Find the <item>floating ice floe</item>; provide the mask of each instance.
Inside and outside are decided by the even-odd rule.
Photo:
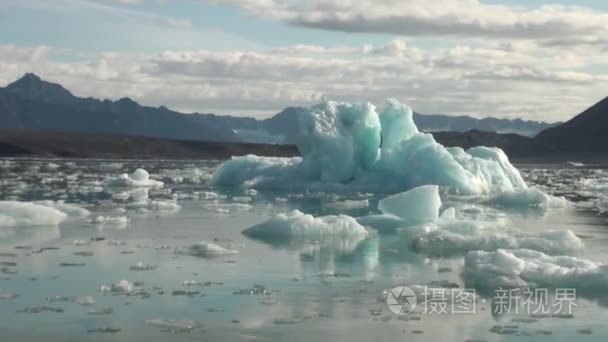
[[[105,285],[100,286],[99,290],[101,294],[117,294],[130,296],[133,295],[137,295],[142,289],[134,284],[126,280],[122,280],[117,283]]]
[[[68,219],[79,220],[84,219],[90,215],[89,211],[75,204],[69,204],[62,201],[57,201],[46,200],[42,201],[37,201],[33,203],[44,205],[45,206],[54,208],[68,215]]]
[[[96,304],[96,300],[92,297],[91,296],[77,297],[57,296],[53,296],[55,297],[47,297],[46,300],[51,303],[56,302],[67,302],[76,303],[82,306],[90,306]]]
[[[181,170],[163,170],[162,176],[169,180],[170,183],[177,184],[185,183],[194,184],[199,184],[207,181],[211,178],[211,174],[198,168],[188,168]]]
[[[550,256],[541,252],[524,249],[510,250],[500,249],[492,252],[478,251],[469,252],[466,256],[463,275],[467,286],[491,290],[501,287],[506,288],[540,287],[553,288],[575,288],[577,292],[586,295],[593,295],[606,294],[608,290],[608,265],[593,262],[589,260],[568,256]]]
[[[72,246],[87,246],[91,245],[91,241],[89,240],[74,240],[72,244],[74,245]]]
[[[563,197],[556,197],[548,195],[536,188],[530,188],[526,189],[522,189],[502,192],[483,201],[484,204],[491,205],[495,205],[507,208],[537,208],[541,209],[560,208],[566,208],[569,206],[569,202]]]
[[[67,214],[54,208],[45,205],[28,202],[8,201],[0,201],[0,227],[11,227],[34,226],[56,226],[68,218]]]
[[[244,230],[243,234],[251,238],[262,241],[276,247],[282,247],[298,249],[305,247],[313,248],[311,243],[320,244],[319,248],[328,249],[337,252],[351,252],[363,241],[370,237],[370,232],[352,217],[345,215],[332,215],[317,217],[295,210],[289,213],[280,213],[267,221]]]
[[[149,190],[148,188],[143,188],[141,189],[137,189],[133,191],[129,191],[121,195],[121,199],[127,199],[128,203],[125,205],[126,209],[135,210],[140,213],[154,212],[157,213],[174,213],[181,210],[181,206],[177,204],[174,200],[160,199],[150,199]]]
[[[212,203],[204,205],[206,208],[218,213],[223,214],[228,214],[232,212],[247,211],[254,209],[252,205],[244,203]]]
[[[365,199],[366,200],[344,200],[333,202],[330,203],[326,205],[336,210],[342,210],[342,211],[346,210],[361,209],[369,207],[369,200]]]
[[[96,216],[95,218],[91,219],[91,223],[96,225],[103,226],[108,226],[122,228],[120,227],[125,227],[128,225],[129,221],[128,217],[122,216],[111,217],[109,216]]]
[[[465,254],[470,251],[478,250],[487,251],[495,251],[499,249],[530,249],[553,255],[573,254],[583,250],[585,244],[570,230],[551,230],[538,233],[533,233],[508,230],[504,226],[497,229],[487,229],[479,228],[476,221],[461,221],[462,226],[456,225],[439,227],[417,237],[414,241],[413,246],[416,251],[433,256],[442,256],[442,257]]]
[[[569,161],[566,163],[568,166],[577,167],[582,167],[586,166],[584,164],[580,162]]]
[[[163,330],[167,330],[179,332],[188,332],[202,325],[201,323],[189,320],[180,321],[172,320],[156,319],[151,320],[146,320],[145,323],[150,326],[163,329]]]
[[[393,100],[389,100],[387,108],[379,115],[371,103],[359,105],[326,101],[310,108],[300,115],[300,132],[295,141],[302,158],[274,158],[254,156],[234,157],[220,166],[213,175],[211,183],[218,186],[242,186],[263,189],[273,188],[288,189],[305,188],[366,189],[391,192],[402,191],[426,184],[435,184],[460,194],[482,194],[528,188],[518,170],[512,166],[503,152],[496,148],[477,147],[465,151],[460,148],[446,148],[435,141],[432,135],[419,132],[412,118],[412,109]]]
[[[358,222],[363,225],[369,226],[381,231],[427,223],[433,223],[437,221],[442,203],[439,193],[439,186],[431,185],[426,185],[412,189],[408,191],[387,197],[379,201],[378,208],[382,213],[378,215],[369,215],[357,218]]]
[[[303,237],[319,239],[330,236],[368,236],[368,230],[357,222],[354,218],[346,215],[333,215],[318,217],[303,213],[298,210],[293,210],[292,212],[279,214],[267,221],[244,230],[242,233],[248,236],[258,238],[280,238]]]
[[[60,168],[60,165],[59,165],[55,163],[46,163],[48,164],[44,165],[44,169],[48,171],[54,171]]]
[[[220,198],[220,195],[214,192],[208,191],[201,191],[199,194],[199,199],[204,200],[216,200]]]
[[[147,271],[154,270],[159,266],[154,265],[144,264],[144,263],[140,261],[135,265],[130,266],[129,269],[129,270],[134,271]]]
[[[19,295],[15,293],[11,292],[3,291],[5,290],[0,289],[0,300],[11,300],[16,298],[20,296]]]
[[[87,314],[92,315],[109,315],[113,313],[115,311],[111,308],[102,308],[100,309],[93,309],[88,311]]]
[[[408,191],[387,197],[379,201],[378,209],[387,215],[399,216],[402,220],[417,223],[433,222],[437,220],[442,202],[439,195],[438,186],[434,185],[427,185],[418,187]]]
[[[149,173],[143,169],[136,169],[133,173],[129,174],[123,174],[116,178],[108,180],[106,184],[110,187],[134,187],[157,188],[162,188],[165,183],[151,179],[150,178]]]
[[[178,248],[175,251],[176,254],[186,255],[207,258],[223,256],[238,254],[238,251],[230,249],[225,248],[216,244],[204,241],[202,241],[186,247]]]
[[[98,165],[97,164],[97,169],[101,171],[108,172],[117,171],[123,168],[123,164],[122,163],[114,162],[112,163],[102,163]]]

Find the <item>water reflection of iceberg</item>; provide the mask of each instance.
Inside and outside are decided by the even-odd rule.
[[[15,245],[38,245],[50,242],[61,238],[61,233],[59,227],[55,226],[51,226],[47,227],[34,227],[12,228],[6,228],[0,229],[0,245],[14,246]]]

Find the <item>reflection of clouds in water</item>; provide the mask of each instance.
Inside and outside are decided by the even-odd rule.
[[[355,246],[347,243],[348,248],[344,249],[345,245],[339,241],[326,242],[311,244],[304,248],[300,253],[300,258],[303,275],[308,276],[313,276],[317,275],[324,276],[332,276],[340,273],[339,269],[344,269],[357,274],[363,274],[374,269],[378,261],[373,259],[378,256],[376,238],[370,238],[359,243]],[[372,253],[362,253],[362,251],[368,251],[371,245]],[[374,252],[373,247],[375,247],[375,254]]]

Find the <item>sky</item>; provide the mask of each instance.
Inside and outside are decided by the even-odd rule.
[[[34,72],[46,80],[60,83],[77,95],[114,99],[129,97],[145,105],[170,107],[179,111],[267,117],[288,106],[315,104],[323,98],[357,103],[370,102],[381,108],[389,97],[408,104],[417,112],[482,117],[519,118],[551,122],[567,120],[608,95],[608,0],[201,0],[0,0],[0,86],[6,85],[28,72]]]

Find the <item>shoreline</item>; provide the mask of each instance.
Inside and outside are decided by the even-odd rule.
[[[296,145],[261,144],[230,142],[179,140],[163,138],[109,134],[92,134],[32,131],[28,130],[0,130],[0,159],[51,159],[126,160],[226,160],[234,156],[241,156],[251,154],[268,157],[297,157],[299,153]],[[608,166],[608,156],[600,154],[578,153],[564,153],[560,154],[536,152],[528,149],[524,155],[505,146],[495,146],[503,149],[514,164],[525,165],[543,164],[547,165],[564,164],[569,161],[580,162],[587,165]],[[438,142],[446,146],[460,146],[466,149],[471,146],[471,141],[467,141],[467,132],[461,133],[449,132],[449,141],[445,141],[446,132],[438,132],[433,134]],[[461,139],[454,140],[455,135],[460,135]],[[476,145],[484,145],[481,141]]]

